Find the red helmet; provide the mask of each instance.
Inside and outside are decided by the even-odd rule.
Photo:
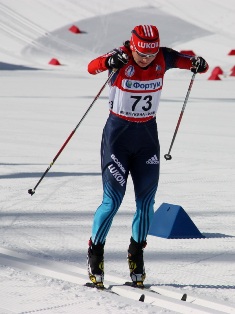
[[[157,27],[152,25],[140,25],[135,27],[132,31],[132,35],[130,41],[130,47],[132,51],[136,51],[142,54],[150,55],[151,54],[157,54],[159,50],[160,41],[159,37],[159,33]]]

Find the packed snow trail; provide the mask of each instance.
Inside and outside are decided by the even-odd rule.
[[[176,311],[177,308],[177,313],[184,313],[186,314],[191,313],[212,314],[233,313],[234,309],[222,302],[214,302],[209,299],[190,296],[187,302],[181,300],[183,293],[175,292],[170,291],[162,287],[148,285],[148,288],[144,289],[135,288],[125,285],[125,279],[114,276],[106,275],[105,286],[108,291],[112,291],[123,298],[129,298],[136,301],[140,300],[143,293],[145,297],[144,302],[159,307],[172,311]],[[87,271],[78,267],[58,262],[45,260],[41,258],[35,257],[20,253],[4,248],[0,248],[0,263],[7,266],[38,274],[44,276],[46,276],[60,280],[66,281],[80,285],[85,286],[88,281]],[[99,291],[105,293],[106,290]]]

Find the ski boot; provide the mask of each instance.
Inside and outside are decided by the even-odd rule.
[[[88,243],[89,246],[88,251],[87,257],[88,273],[89,278],[96,288],[101,289],[105,288],[104,287],[103,283],[104,279],[104,244],[100,244],[100,243],[96,245],[93,244],[91,238]]]
[[[127,258],[130,272],[130,276],[132,280],[132,285],[135,287],[144,288],[144,284],[143,283],[146,277],[144,263],[143,254],[143,250],[146,246],[147,245],[146,241],[144,241],[140,243],[138,243],[131,237],[128,251],[128,255]]]

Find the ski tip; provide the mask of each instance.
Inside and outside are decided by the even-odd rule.
[[[145,300],[145,296],[146,295],[142,294],[139,299],[140,302],[144,302]]]
[[[182,301],[186,301],[187,299],[187,294],[186,293],[184,294],[183,295],[181,299]]]

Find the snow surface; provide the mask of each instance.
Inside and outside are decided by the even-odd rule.
[[[90,236],[93,215],[102,198],[99,150],[102,129],[108,115],[107,102],[107,89],[105,89],[69,143],[31,198],[27,189],[34,187],[57,153],[62,145],[81,118],[106,80],[107,72],[93,77],[86,72],[87,63],[96,56],[113,48],[129,38],[131,28],[138,24],[153,23],[159,27],[162,45],[167,45],[177,50],[190,49],[205,57],[210,65],[208,73],[196,77],[172,152],[173,159],[167,162],[163,157],[168,150],[189,84],[192,73],[182,70],[172,70],[167,73],[159,111],[157,116],[161,146],[161,176],[155,204],[156,209],[163,203],[181,205],[206,238],[173,240],[149,236],[145,256],[147,277],[146,283],[166,286],[173,289],[191,293],[196,296],[203,296],[235,306],[235,198],[234,155],[235,79],[228,74],[235,63],[235,56],[228,56],[229,51],[235,48],[235,9],[233,0],[197,0],[145,0],[114,1],[102,0],[85,1],[77,0],[0,0],[0,37],[1,122],[0,143],[1,150],[0,169],[1,188],[0,201],[0,313],[39,313],[43,314],[62,313],[171,313],[169,311],[85,288],[74,283],[38,272],[34,272],[30,266],[34,258],[39,258],[49,265],[59,261],[62,270],[66,267],[79,267],[86,271],[87,242]],[[129,179],[126,195],[122,205],[114,220],[105,246],[105,273],[129,280],[126,256],[135,204],[132,183]],[[21,270],[6,261],[7,251],[28,256],[27,267]],[[207,80],[215,66],[220,66],[224,72],[220,81]],[[71,25],[76,25],[86,33],[77,35],[67,31]],[[47,64],[53,58],[58,58],[62,65],[58,67]]]

